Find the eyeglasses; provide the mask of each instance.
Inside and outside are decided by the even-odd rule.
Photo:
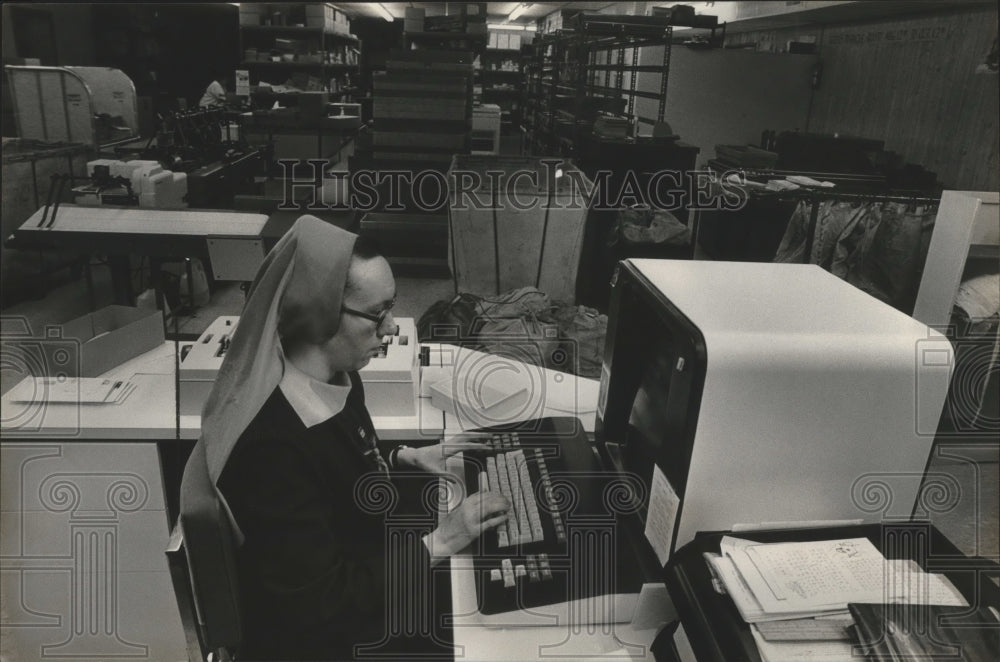
[[[377,314],[373,314],[361,311],[344,306],[341,307],[342,312],[371,321],[376,324],[376,330],[381,329],[397,300],[394,298],[387,307]]]

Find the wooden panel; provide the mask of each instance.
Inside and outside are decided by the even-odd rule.
[[[803,26],[726,35],[727,46],[754,45],[757,51],[783,51],[788,41],[815,36],[824,69],[807,125],[807,131],[853,135],[886,140],[886,149],[899,153],[907,162],[915,163],[935,172],[948,189],[994,190],[1000,177],[998,166],[998,115],[1000,111],[997,76],[974,73],[996,37],[997,13],[995,6],[873,21],[861,21],[825,26]],[[777,130],[794,128],[775,124]]]
[[[824,66],[822,82],[815,95],[810,125],[810,131],[849,134],[885,140],[887,149],[900,153],[907,162],[917,163],[937,173],[948,189],[995,190],[1000,174],[998,164],[998,76],[975,74],[975,69],[989,49],[997,33],[997,10],[984,10],[828,27],[823,32],[819,47]]]

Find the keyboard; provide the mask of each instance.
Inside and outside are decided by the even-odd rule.
[[[617,511],[609,494],[625,484],[620,476],[603,471],[578,420],[570,418],[552,418],[530,421],[514,430],[480,430],[490,435],[482,450],[464,453],[466,487],[469,494],[484,490],[501,492],[513,504],[506,521],[481,536],[473,560],[479,613],[489,615],[620,593],[638,593],[642,584],[641,569],[631,560],[631,550],[617,521]]]

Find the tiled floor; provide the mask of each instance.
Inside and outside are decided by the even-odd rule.
[[[984,443],[970,443],[961,439],[939,447],[930,463],[928,477],[945,476],[940,489],[926,499],[928,516],[966,553],[1000,560],[1000,537],[997,532],[1000,519],[1000,452],[995,438]],[[12,315],[27,321],[34,334],[43,333],[46,325],[64,322],[88,311],[88,299],[85,285],[82,279],[55,288],[42,300],[24,302],[3,311],[6,329]],[[435,301],[452,298],[454,292],[451,279],[397,277],[398,297],[397,316],[418,318]],[[199,309],[192,315],[177,319],[180,333],[198,335],[216,316],[224,314],[238,314],[243,302],[243,294],[237,286],[228,285],[219,288],[213,295],[209,304]],[[109,279],[106,269],[96,268],[94,274],[97,306],[102,306],[111,302]]]

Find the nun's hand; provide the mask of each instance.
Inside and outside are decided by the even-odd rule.
[[[460,452],[483,449],[482,442],[489,438],[481,435],[463,433],[449,438],[442,442],[418,448],[401,448],[396,455],[397,465],[402,468],[420,470],[435,474],[443,474],[447,472],[446,465],[448,458]]]
[[[440,519],[439,525],[425,540],[433,560],[437,561],[450,556],[465,548],[483,532],[504,522],[511,507],[510,501],[500,493],[486,491],[473,494],[463,500],[461,504]]]

